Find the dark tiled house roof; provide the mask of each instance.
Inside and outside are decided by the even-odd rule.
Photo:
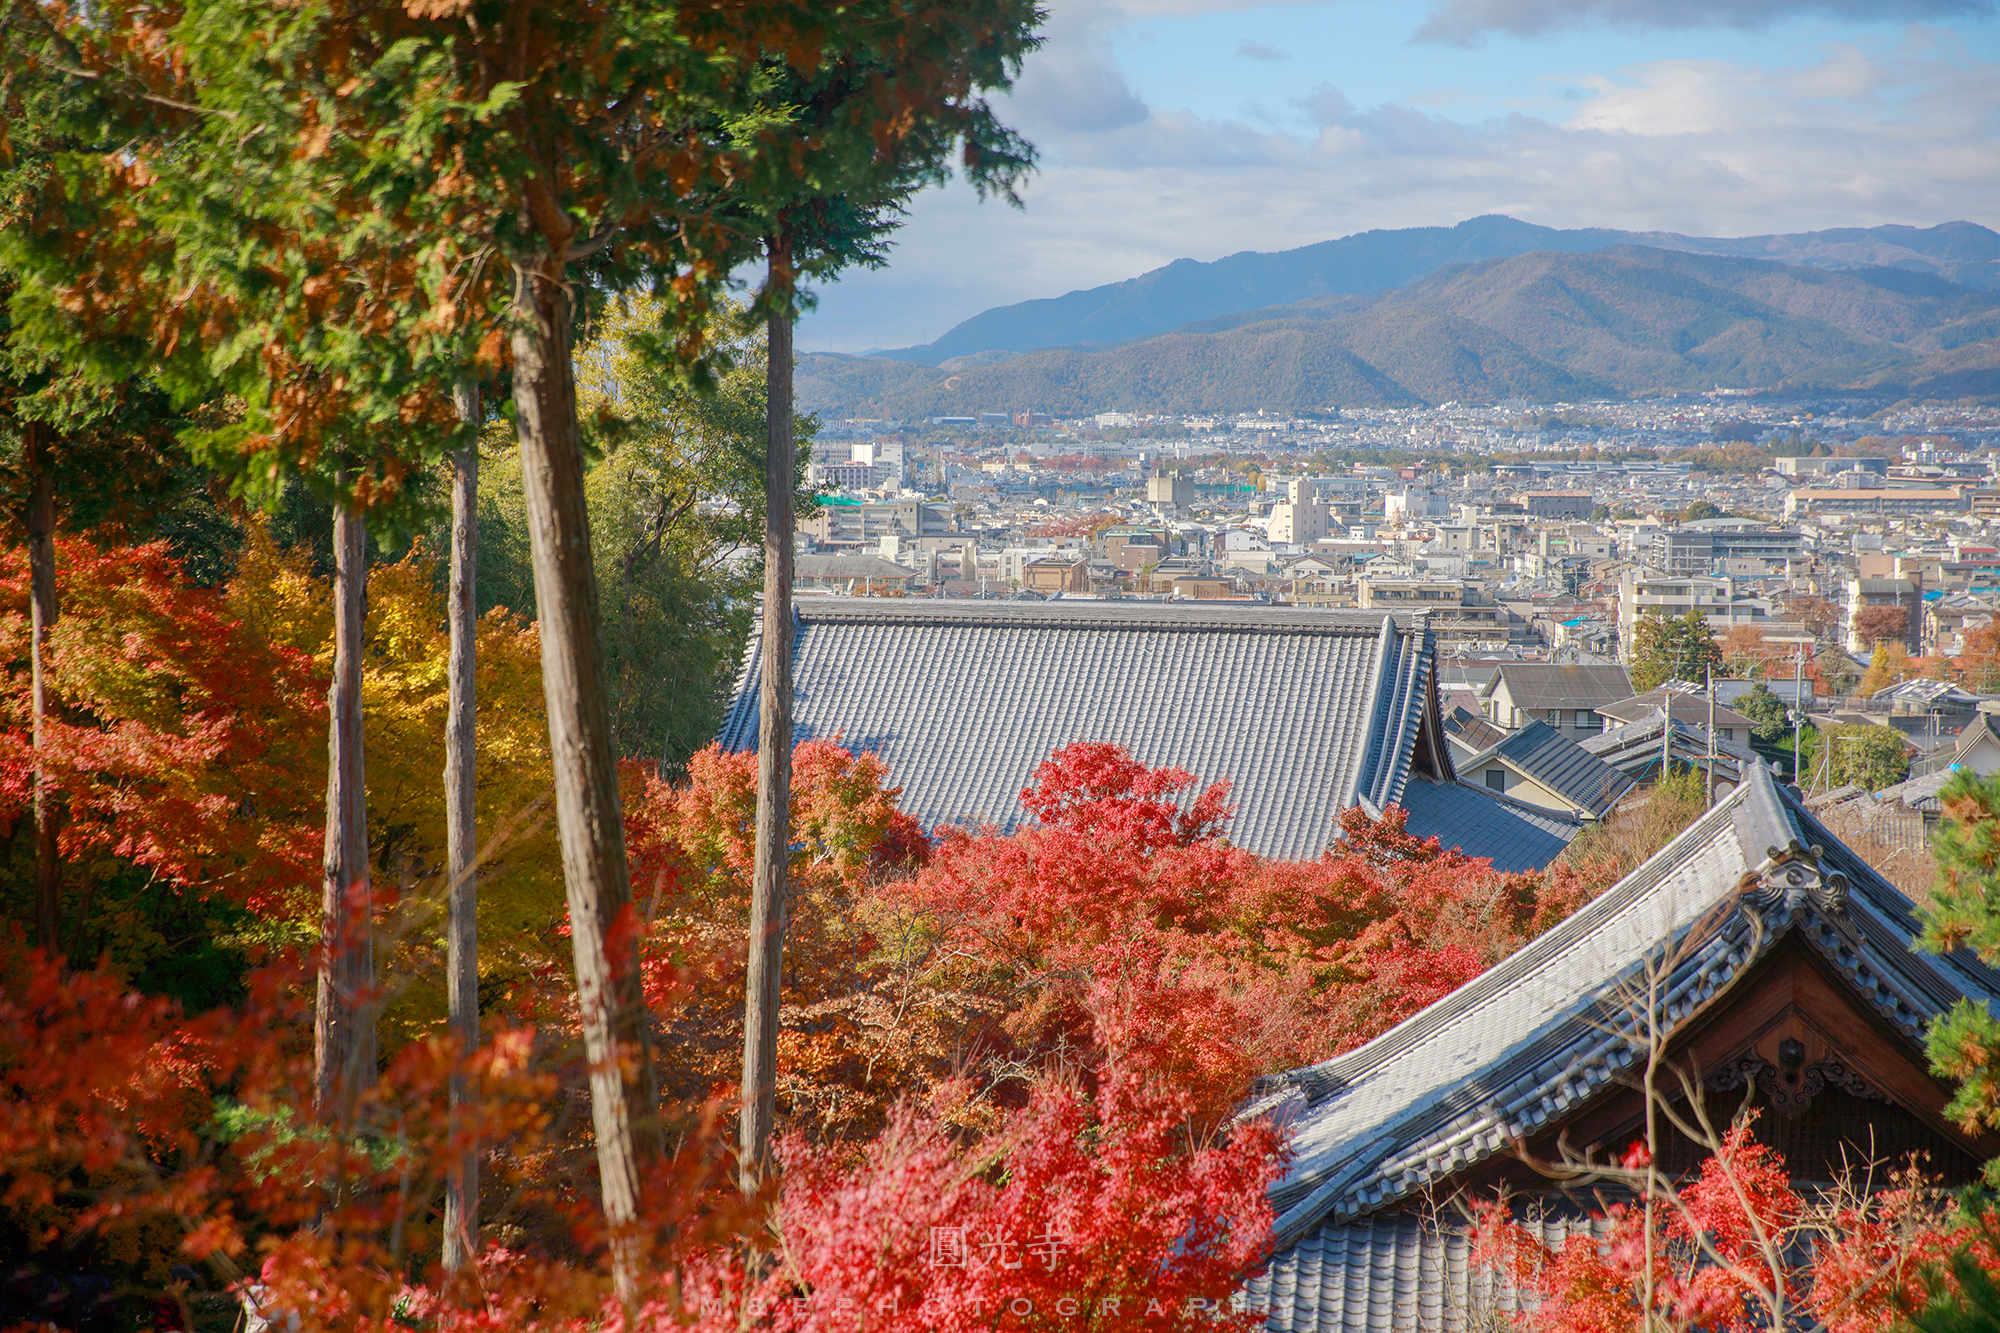
[[[878,752],[903,790],[899,803],[929,829],[945,825],[1014,827],[1026,816],[1017,799],[1037,764],[1071,741],[1113,741],[1147,764],[1180,766],[1206,781],[1229,779],[1237,809],[1229,837],[1245,849],[1270,857],[1314,858],[1331,844],[1341,810],[1407,805],[1415,822],[1472,854],[1521,856],[1517,845],[1485,846],[1457,835],[1459,827],[1545,850],[1565,838],[1519,817],[1485,793],[1462,796],[1438,722],[1431,637],[1422,616],[1115,602],[1002,603],[817,597],[798,600],[795,618],[795,733]],[[726,750],[756,747],[758,652],[755,636],[719,739]],[[1412,771],[1438,780],[1411,791]]]
[[[1476,710],[1461,705],[1445,709],[1443,720],[1447,732],[1475,752],[1483,751],[1500,742],[1508,734],[1506,729],[1496,724]]]
[[[1543,663],[1505,663],[1500,666],[1492,690],[1496,691],[1504,683],[1513,707],[1524,710],[1596,708],[1605,703],[1630,697],[1630,680],[1624,667],[1615,665],[1570,665]]]
[[[1466,763],[1467,767],[1492,755],[1508,762],[1557,795],[1597,818],[1602,818],[1635,783],[1627,776],[1545,723],[1535,720]]]
[[[1580,744],[1589,753],[1637,781],[1657,778],[1662,746],[1662,725],[1666,721],[1664,712],[1656,709],[1651,715],[1585,738]],[[1709,737],[1705,728],[1687,723],[1678,714],[1670,724],[1674,732],[1669,742],[1673,758],[1681,764],[1705,770],[1708,763]],[[1746,744],[1719,738],[1714,741],[1716,777],[1735,783],[1748,768],[1761,767],[1763,762]]]
[[[1598,710],[1606,719],[1627,723],[1655,718],[1670,699],[1673,718],[1677,721],[1706,727],[1709,710],[1707,695],[1663,685],[1645,693],[1601,706]],[[1718,700],[1714,713],[1718,728],[1726,727],[1742,731],[1746,737],[1754,723],[1752,719],[1729,708]]]
[[[1453,1177],[1500,1159],[1512,1143],[1558,1123],[1613,1086],[1643,1050],[1627,988],[1650,957],[1671,960],[1661,991],[1668,1037],[1699,1023],[1734,985],[1782,945],[1802,947],[1922,1068],[1925,1026],[1960,998],[2000,1007],[2000,976],[1969,954],[1931,955],[1914,947],[1920,928],[1911,903],[1843,845],[1760,766],[1751,766],[1743,784],[1631,875],[1523,950],[1385,1034],[1341,1057],[1263,1081],[1257,1106],[1290,1125],[1296,1157],[1272,1196],[1278,1211],[1274,1260],[1247,1293],[1275,1331],[1465,1329],[1467,1312],[1491,1307],[1492,1276],[1467,1263],[1449,1231],[1404,1220],[1433,1187],[1449,1191]]]

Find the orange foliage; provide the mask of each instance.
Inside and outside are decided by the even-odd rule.
[[[185,887],[228,890],[237,900],[263,908],[316,879],[321,851],[317,822],[324,798],[324,686],[308,656],[262,636],[236,615],[220,593],[187,585],[164,544],[104,549],[79,539],[58,541],[58,587],[63,613],[51,633],[48,662],[54,710],[46,761],[67,808],[59,845],[66,861],[77,863],[117,858]],[[12,822],[25,808],[35,758],[30,745],[27,564],[23,551],[0,551],[0,656],[7,670],[0,692],[0,818]]]

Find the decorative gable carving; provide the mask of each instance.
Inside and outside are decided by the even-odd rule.
[[[1708,1090],[1722,1092],[1754,1083],[1763,1103],[1772,1111],[1792,1119],[1802,1115],[1821,1091],[1830,1086],[1862,1099],[1883,1100],[1886,1096],[1843,1061],[1835,1058],[1787,1069],[1771,1064],[1748,1052],[1708,1075],[1703,1081]]]
[[[1812,908],[1835,923],[1847,923],[1848,878],[1838,872],[1823,868],[1824,847],[1807,845],[1794,838],[1783,848],[1767,847],[1765,862],[1746,875],[1741,897],[1763,915],[1792,916]]]

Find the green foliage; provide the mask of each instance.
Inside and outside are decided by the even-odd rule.
[[[1969,947],[1989,963],[2000,959],[2000,775],[1985,779],[1970,770],[1962,770],[1939,792],[1945,815],[1932,849],[1939,877],[1921,911],[1924,921],[1923,946],[1940,952]],[[2000,1018],[1983,1007],[1962,999],[1932,1026],[1926,1041],[1933,1071],[1959,1084],[1946,1113],[1961,1122],[1990,1129],[2000,1127]],[[2000,1185],[2000,1161],[1987,1166],[1988,1181]]]
[[[1909,773],[1908,746],[1901,734],[1891,727],[1863,724],[1833,726],[1824,730],[1806,728],[1803,737],[1803,778],[1823,790],[1852,783],[1872,792],[1903,781]]]
[[[580,409],[594,447],[586,478],[613,729],[621,754],[677,767],[714,738],[743,649],[753,596],[761,578],[766,392],[763,331],[739,311],[728,314],[714,338],[730,366],[708,391],[694,391],[646,335],[660,317],[648,297],[610,305],[591,340],[577,350]],[[494,427],[493,456],[483,465],[480,510],[481,606],[501,606],[532,618],[534,595],[520,470],[501,425]],[[804,479],[817,422],[798,417],[795,505],[806,516],[818,506]]]
[[[73,960],[107,963],[138,992],[176,999],[187,1012],[197,1013],[244,999],[248,959],[259,922],[225,891],[168,884],[153,872],[113,856],[72,858],[67,867],[72,911],[64,923],[62,945]],[[0,839],[0,920],[26,925],[34,921],[35,835],[32,820],[16,819]]]
[[[1666,777],[1655,783],[1653,797],[1669,805],[1699,811],[1706,804],[1706,777],[1703,769],[1692,766],[1672,767]]]
[[[904,195],[939,178],[954,148],[976,188],[1011,193],[1032,159],[1029,147],[996,121],[986,94],[1009,86],[1041,17],[1029,0],[864,0],[835,7],[769,3],[545,5],[483,11],[377,2],[280,8],[237,0],[202,0],[162,16],[134,7],[55,12],[0,30],[8,84],[0,129],[14,134],[27,106],[54,105],[69,141],[28,224],[0,229],[0,252],[39,277],[25,306],[43,347],[80,354],[115,333],[129,360],[152,358],[182,388],[230,387],[241,412],[200,432],[203,452],[244,493],[270,503],[289,471],[374,509],[398,503],[410,472],[468,442],[451,400],[456,379],[502,373],[518,278],[533,304],[560,286],[582,317],[614,291],[653,292],[657,349],[701,380],[717,366],[701,336],[732,275],[776,231],[804,234],[808,275],[876,258]],[[790,312],[789,282],[758,298]]]
[[[1711,636],[1706,619],[1697,609],[1672,619],[1656,609],[1639,618],[1635,626],[1633,644],[1628,656],[1628,667],[1633,689],[1641,694],[1673,679],[1701,681],[1707,668],[1722,666],[1723,654]]]
[[[1683,521],[1693,521],[1721,516],[1722,510],[1712,502],[1705,499],[1698,499],[1690,504],[1682,514]]]
[[[56,526],[72,533],[116,523],[142,522],[165,504],[187,472],[174,435],[190,422],[174,411],[158,387],[140,375],[98,376],[40,346],[19,327],[11,307],[22,283],[17,272],[0,265],[0,521],[10,542],[25,536],[25,511],[39,481],[52,480]],[[0,157],[0,234],[21,229],[45,201],[55,159],[82,147],[49,110],[61,101],[46,90],[23,105],[0,90],[0,108],[10,109]]]
[[[1759,679],[1750,690],[1741,695],[1733,706],[1734,710],[1753,720],[1753,738],[1767,744],[1774,744],[1787,736],[1791,729],[1785,702],[1771,689],[1766,681]]]

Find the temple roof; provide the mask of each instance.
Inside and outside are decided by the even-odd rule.
[[[1228,830],[1231,841],[1261,856],[1315,858],[1334,841],[1340,812],[1358,804],[1372,814],[1402,803],[1453,846],[1452,824],[1494,839],[1490,845],[1465,843],[1468,854],[1501,854],[1521,868],[1523,847],[1551,856],[1567,841],[1561,821],[1533,821],[1483,794],[1438,793],[1456,783],[1437,718],[1432,637],[1423,616],[1149,602],[980,602],[952,599],[802,597],[795,603],[795,734],[877,752],[903,790],[898,802],[927,828],[989,825],[1007,831],[1027,817],[1017,798],[1039,763],[1071,741],[1112,741],[1146,764],[1180,766],[1205,781],[1229,780],[1237,812]],[[755,749],[760,645],[754,635],[719,742],[728,750]],[[1411,771],[1440,780],[1412,792]]]
[[[1920,928],[1910,902],[1842,844],[1760,766],[1753,764],[1739,787],[1637,870],[1567,920],[1482,976],[1365,1045],[1327,1062],[1264,1080],[1263,1104],[1287,1107],[1296,1158],[1272,1196],[1279,1211],[1276,1245],[1281,1252],[1321,1226],[1366,1216],[1490,1158],[1607,1087],[1636,1057],[1629,985],[1650,960],[1671,959],[1663,990],[1668,1037],[1785,938],[1802,940],[1921,1058],[1924,1025],[1963,996],[2000,1006],[2000,976],[1967,953],[1936,956],[1914,948]]]

